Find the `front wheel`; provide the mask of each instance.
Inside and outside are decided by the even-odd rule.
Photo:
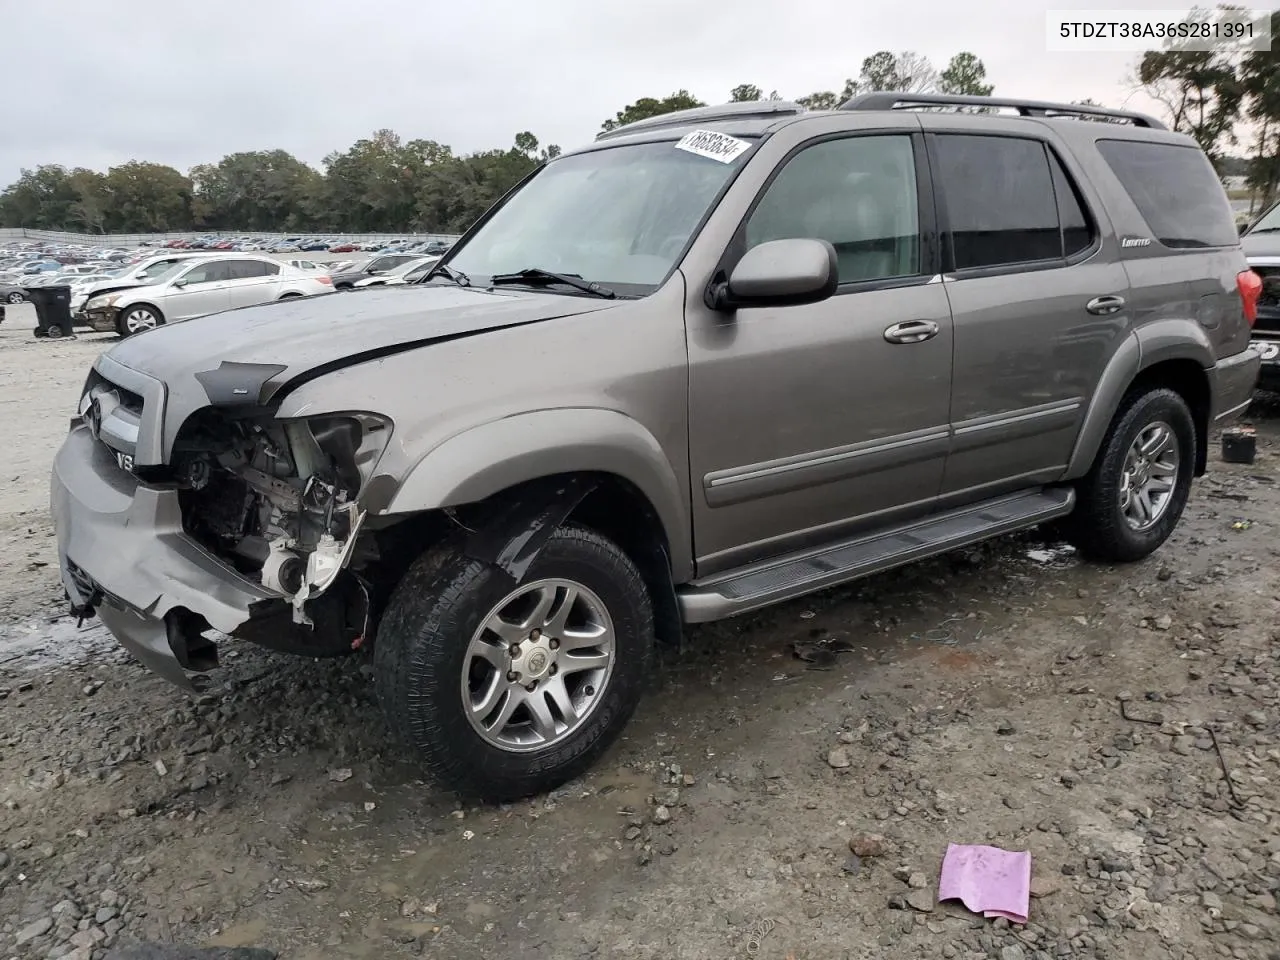
[[[158,309],[147,305],[136,305],[121,309],[117,322],[117,329],[121,337],[126,337],[149,329],[153,329],[164,322],[163,318]]]
[[[1128,562],[1143,559],[1160,547],[1173,532],[1188,501],[1196,456],[1196,426],[1186,402],[1178,393],[1164,387],[1129,394],[1115,417],[1091,471],[1079,484],[1077,509],[1067,518],[1066,530],[1071,541],[1087,556],[1107,561]]]
[[[17,291],[13,291],[7,295],[7,302],[11,304],[20,304],[24,302],[26,298],[23,294]]]
[[[637,705],[651,660],[654,627],[651,602],[638,569],[619,547],[593,531],[568,526],[555,532],[518,585],[496,567],[456,555],[442,562],[429,553],[412,566],[393,595],[377,634],[374,655],[378,695],[389,722],[400,738],[419,752],[431,774],[443,785],[469,797],[498,802],[515,800],[554,788],[587,770],[620,733]]]

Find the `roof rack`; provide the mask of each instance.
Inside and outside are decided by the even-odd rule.
[[[779,100],[740,102],[686,109],[632,122],[601,133],[596,136],[597,141],[625,135],[640,131],[649,131],[707,121],[768,119],[804,113],[806,108],[797,103]]]
[[[863,111],[905,109],[934,106],[975,106],[991,108],[1013,108],[1022,117],[1087,117],[1114,122],[1125,121],[1137,126],[1158,130],[1167,130],[1166,125],[1149,115],[1130,111],[1115,110],[1099,106],[968,95],[928,94],[913,94],[886,91],[861,94],[850,99],[840,106],[841,110]]]

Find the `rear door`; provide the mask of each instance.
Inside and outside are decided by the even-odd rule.
[[[923,118],[936,183],[945,262],[944,283],[953,314],[955,348],[950,411],[952,442],[941,493],[941,506],[970,502],[1060,477],[1067,466],[1089,399],[1107,360],[1130,325],[1128,276],[1104,241],[1111,229],[1098,199],[1089,191],[1077,163],[1048,126],[989,117],[925,114]]]
[[[280,264],[254,259],[228,260],[229,272],[228,293],[229,307],[234,308],[259,304],[276,299],[280,269]]]

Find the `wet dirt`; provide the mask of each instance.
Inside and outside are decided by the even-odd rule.
[[[96,344],[85,339],[44,352],[6,323],[0,333],[0,450],[26,449],[0,502],[0,625],[0,955],[44,959],[141,939],[271,947],[289,958],[902,958],[1267,958],[1280,940],[1280,644],[1277,640],[1280,406],[1256,404],[1259,456],[1253,465],[1222,464],[1216,450],[1174,539],[1147,561],[1122,568],[1090,564],[1036,535],[1012,537],[689,634],[683,651],[666,653],[628,734],[589,775],[551,795],[507,807],[463,808],[422,779],[411,757],[390,743],[371,688],[368,658],[309,662],[232,644],[209,692],[189,698],[64,618],[52,568],[50,530],[43,512],[49,462]],[[1032,853],[1038,892],[1025,927],[976,917],[931,898],[946,843],[987,843]],[[850,864],[851,837],[882,836],[885,853]],[[909,873],[924,873],[929,897],[906,903]]]

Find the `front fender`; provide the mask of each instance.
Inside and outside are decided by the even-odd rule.
[[[1205,369],[1212,367],[1215,361],[1213,347],[1204,329],[1194,320],[1171,318],[1149,322],[1134,330],[1119,346],[1105,367],[1089,405],[1063,480],[1075,480],[1088,473],[1124,395],[1142,371],[1162,362],[1173,360],[1192,360]]]
[[[615,475],[633,484],[654,506],[670,549],[673,569],[679,571],[691,563],[692,549],[688,511],[679,482],[659,442],[641,423],[617,411],[599,408],[568,408],[530,412],[485,423],[449,438],[428,452],[398,485],[383,508],[369,502],[368,507],[385,514],[406,514],[480,501],[520,483],[565,473],[601,473]],[[373,478],[369,490],[385,489],[391,478]]]

